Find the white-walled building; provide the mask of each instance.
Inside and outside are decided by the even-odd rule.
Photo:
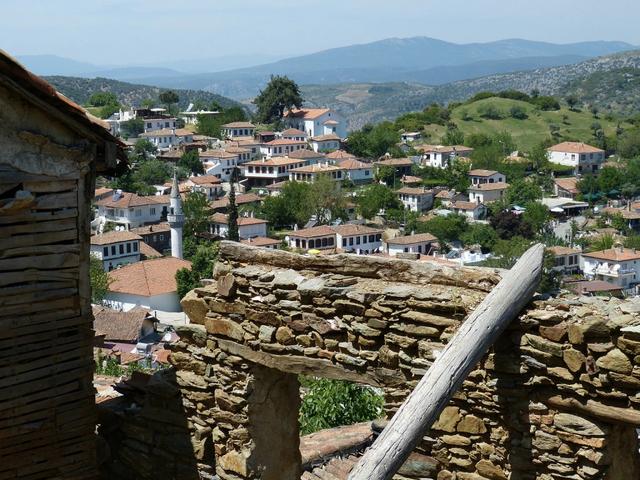
[[[143,133],[140,137],[148,139],[158,150],[167,150],[180,145],[193,142],[193,134],[191,131],[184,129],[178,129],[172,128],[170,129],[163,129],[151,131],[147,133]]]
[[[248,162],[242,166],[243,175],[247,180],[248,186],[264,186],[290,179],[289,178],[289,172],[294,169],[299,168],[315,163],[317,159],[312,158],[298,159],[285,156],[283,157],[275,157]]]
[[[583,272],[586,278],[590,280],[602,280],[620,287],[626,290],[632,288],[640,282],[640,253],[634,249],[626,248],[619,246],[615,246],[614,248],[596,252],[582,253],[583,265]]]
[[[382,246],[382,236],[383,230],[372,228],[362,225],[355,225],[348,224],[336,226],[320,226],[304,229],[297,230],[290,233],[284,238],[290,248],[305,250],[318,249],[316,250],[337,249],[341,249],[348,253],[367,254],[379,252]]]
[[[575,175],[594,173],[600,169],[605,159],[605,151],[599,148],[580,142],[562,142],[547,149],[549,161],[558,164],[573,167]]]
[[[486,208],[483,204],[474,202],[458,201],[453,201],[448,208],[452,211],[457,214],[463,215],[472,220],[477,220],[484,217],[486,213]]]
[[[221,129],[223,137],[234,140],[239,139],[251,139],[254,137],[255,129],[255,125],[249,122],[240,121],[238,122],[233,122],[222,125]]]
[[[432,190],[429,190],[424,187],[403,187],[395,192],[405,208],[413,212],[423,212],[432,208],[434,200],[434,194]]]
[[[325,134],[327,135],[316,136],[312,137],[309,141],[313,150],[316,152],[326,152],[340,149],[341,138],[335,134]]]
[[[502,199],[509,185],[508,183],[500,182],[496,183],[484,183],[472,185],[468,189],[469,201],[472,202],[487,204]]]
[[[459,145],[450,146],[434,145],[422,145],[415,148],[421,153],[421,164],[427,166],[438,168],[445,168],[453,163],[458,157],[466,158],[470,157],[473,151],[472,148]]]
[[[274,250],[279,248],[282,242],[280,240],[274,239],[267,237],[256,237],[252,238],[246,239],[241,239],[240,243],[247,245],[264,248],[270,249],[274,249]]]
[[[567,177],[563,178],[554,178],[554,193],[557,197],[561,198],[565,198],[575,200],[579,193],[579,189],[577,187],[578,178],[574,177]]]
[[[188,111],[180,112],[180,117],[184,119],[185,123],[186,124],[198,125],[198,118],[205,118],[214,117],[221,112],[216,111],[202,110],[196,111]]]
[[[419,132],[405,132],[401,134],[401,141],[405,143],[408,143],[413,142],[421,138],[422,138],[422,134]]]
[[[144,133],[148,133],[161,130],[168,129],[177,129],[177,119],[173,117],[167,118],[144,118]]]
[[[325,176],[334,181],[340,182],[346,178],[345,171],[341,168],[337,166],[326,164],[328,163],[317,163],[289,170],[289,180],[294,181],[310,183],[316,182],[320,176]]]
[[[355,184],[363,184],[370,183],[374,180],[373,165],[371,164],[360,161],[355,158],[347,158],[336,163],[335,165],[344,170],[348,179]]]
[[[496,183],[503,183],[507,181],[505,175],[497,171],[492,170],[480,169],[473,169],[468,172],[468,176],[470,180],[472,186],[484,184],[489,183],[489,184]]]
[[[173,257],[163,257],[129,264],[108,273],[110,281],[108,292],[105,298],[105,304],[117,310],[128,311],[135,307],[139,307],[166,312],[181,312],[180,298],[177,293],[177,283],[175,277],[177,271],[183,268],[191,269],[191,262]]]
[[[579,273],[581,269],[580,265],[581,261],[581,250],[573,248],[561,246],[553,246],[546,248],[554,255],[554,270],[555,270],[565,275],[569,275]]]
[[[157,223],[166,219],[170,202],[168,195],[142,196],[132,193],[116,191],[111,196],[95,202],[98,209],[97,215],[100,219],[101,223],[111,222],[123,226],[127,229],[141,226],[147,224]]]
[[[304,131],[294,128],[290,128],[285,130],[280,133],[280,138],[288,140],[303,141],[307,141],[308,136]]]
[[[190,187],[192,192],[199,192],[204,193],[209,201],[214,200],[224,194],[221,179],[213,175],[202,175],[200,176],[191,177],[184,183]]]
[[[296,151],[306,149],[307,145],[306,141],[283,139],[276,139],[260,146],[260,153],[268,158],[276,156],[286,156]]]
[[[305,132],[309,138],[324,135],[335,134],[341,139],[345,139],[347,134],[346,125],[346,121],[343,116],[331,109],[315,108],[304,108],[300,109],[294,109],[286,112],[284,118],[285,122],[291,127]]]
[[[227,153],[236,155],[238,157],[237,160],[238,165],[241,165],[247,162],[252,160],[255,156],[252,152],[251,148],[246,147],[234,146],[227,146],[223,148]]]
[[[262,219],[251,217],[238,217],[238,228],[239,238],[244,239],[248,239],[256,237],[266,237],[268,221]],[[221,213],[214,213],[209,219],[209,232],[224,238],[228,237],[228,215]]]
[[[228,182],[230,180],[233,169],[237,167],[238,163],[238,155],[226,151],[221,149],[215,149],[213,150],[207,150],[203,152],[200,152],[199,156],[204,165],[205,174],[217,177],[224,182]]]
[[[387,254],[391,256],[395,256],[399,253],[417,253],[425,255],[429,255],[438,241],[436,237],[428,233],[424,233],[418,234],[397,237],[384,241],[384,249]]]
[[[132,232],[124,230],[125,231],[112,231],[105,233],[91,236],[90,241],[90,254],[102,261],[104,271],[111,271],[119,266],[140,261],[140,241],[143,239],[138,235]]]

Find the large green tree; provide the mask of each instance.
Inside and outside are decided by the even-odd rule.
[[[185,247],[185,257],[192,262],[191,269],[184,268],[177,271],[175,276],[177,284],[177,293],[181,299],[191,290],[200,286],[201,279],[211,278],[213,274],[213,267],[218,255],[219,247],[217,242],[200,241],[195,243],[193,255],[186,256],[187,250]]]
[[[174,90],[168,90],[160,93],[159,98],[160,102],[166,106],[169,111],[171,110],[173,105],[179,103],[179,96]]]
[[[178,166],[195,175],[200,174],[204,174],[204,167],[202,162],[200,159],[198,150],[190,150],[182,154],[182,155],[178,162]]]
[[[235,184],[237,180],[237,169],[234,167],[231,174],[230,183],[228,215],[227,219],[228,225],[227,239],[237,242],[240,241],[238,223],[238,208],[236,203]]]
[[[185,219],[184,230],[184,238],[191,237],[199,233],[207,232],[208,220],[210,212],[210,206],[207,198],[205,194],[201,192],[188,192],[185,197],[182,206]]]
[[[252,102],[257,106],[257,120],[264,123],[272,123],[282,119],[286,110],[294,108],[300,108],[304,102],[298,85],[292,80],[285,76],[272,76],[268,84]]]
[[[372,184],[359,191],[356,200],[359,213],[366,219],[372,219],[382,209],[401,209],[402,205],[397,196],[390,188],[380,184]]]
[[[313,212],[313,207],[311,204],[311,186],[306,183],[291,181],[286,184],[279,195],[265,198],[261,207],[260,212],[261,216],[268,220],[270,225],[275,228],[288,228],[295,224],[299,225],[303,225],[309,221]]]
[[[92,303],[100,304],[104,299],[109,290],[110,279],[108,275],[104,270],[102,260],[90,254],[90,273],[91,299]]]
[[[347,150],[351,153],[359,157],[370,158],[378,158],[388,153],[397,156],[401,156],[402,152],[395,146],[400,142],[400,134],[394,124],[390,122],[383,122],[376,125],[365,125],[361,130],[353,132],[349,135],[347,146]]]

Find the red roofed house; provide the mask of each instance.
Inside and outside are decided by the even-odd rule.
[[[629,289],[640,283],[640,252],[633,249],[627,248],[620,246],[614,246],[614,248],[596,252],[582,253],[583,263],[583,271],[586,278],[590,280],[603,280],[625,289]]]
[[[312,148],[315,152],[325,152],[334,151],[340,149],[341,143],[341,138],[335,134],[324,134],[326,135],[314,136],[309,140]]]
[[[554,255],[554,270],[558,271],[563,274],[569,275],[572,274],[579,273],[580,269],[581,250],[573,248],[561,246],[553,246],[547,248]]]
[[[428,255],[434,246],[438,241],[436,237],[428,233],[424,233],[420,234],[417,234],[392,238],[385,241],[385,251],[391,256],[395,256],[399,253],[418,253]]]
[[[468,176],[473,186],[488,183],[504,183],[506,179],[505,175],[497,171],[492,170],[480,169],[473,169],[468,172]]]
[[[175,277],[176,272],[183,268],[191,269],[191,262],[173,257],[162,257],[162,258],[147,260],[127,265],[112,271],[108,274],[111,281],[108,292],[105,298],[105,304],[114,309],[128,311],[136,307],[140,307],[167,312],[181,312],[182,310],[177,292],[177,285]]]
[[[243,121],[239,121],[237,122],[233,122],[222,125],[221,129],[223,137],[230,139],[252,139],[254,135],[255,129],[255,125],[249,122]]]
[[[486,207],[482,203],[462,201],[453,201],[448,208],[457,214],[463,215],[473,220],[477,220],[481,218],[485,215],[486,211]]]
[[[115,190],[111,196],[98,201],[94,204],[98,207],[97,215],[102,223],[108,222],[123,226],[128,229],[159,222],[166,218],[169,206],[169,195],[161,195],[141,196],[134,193],[123,192],[119,190]]]
[[[424,187],[403,187],[396,191],[397,194],[405,209],[407,209],[413,212],[423,212],[432,208],[434,200],[434,194],[432,190],[427,189]]]
[[[471,185],[468,189],[469,201],[472,202],[487,204],[502,199],[509,185],[508,183],[502,182],[498,182],[494,183],[483,183]]]
[[[345,139],[347,134],[345,118],[334,110],[323,108],[309,108],[295,109],[285,112],[284,119],[288,126],[305,132],[308,137],[314,137],[332,134],[336,135],[341,139]]]
[[[276,139],[260,146],[260,153],[269,158],[276,156],[286,156],[293,152],[307,148],[307,142],[303,140],[281,139]]]
[[[567,178],[554,178],[554,194],[560,198],[567,198],[575,201],[577,195],[579,192],[577,185],[578,179],[575,177],[571,177]]]
[[[362,225],[345,224],[336,226],[318,226],[294,231],[289,233],[285,238],[290,248],[305,250],[315,249],[319,250],[332,249],[341,249],[349,253],[366,254],[377,252],[381,249],[382,243],[382,236],[383,230],[372,228]]]
[[[110,271],[119,266],[140,261],[140,242],[142,238],[138,235],[130,231],[112,231],[110,232],[91,236],[91,254],[102,261],[104,270]]]
[[[213,175],[202,175],[200,176],[190,177],[186,182],[187,186],[191,187],[191,191],[204,193],[209,201],[211,201],[223,195],[222,181],[217,177]]]
[[[574,167],[575,175],[578,175],[597,172],[600,168],[605,159],[605,151],[599,148],[580,142],[562,142],[547,149],[549,161],[558,164]]]

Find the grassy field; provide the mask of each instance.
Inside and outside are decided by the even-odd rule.
[[[601,116],[596,119],[590,111],[572,111],[563,106],[559,111],[543,111],[528,103],[523,101],[499,98],[490,98],[477,101],[470,104],[457,107],[452,111],[451,120],[466,134],[481,133],[489,135],[504,131],[509,132],[520,149],[526,151],[550,136],[550,125],[557,125],[561,136],[567,140],[588,142],[593,141],[591,126],[596,122],[601,125],[607,136],[614,135],[618,122],[608,120]],[[446,128],[438,125],[429,125],[424,128],[431,136],[427,139],[427,143],[436,143],[441,139]],[[501,113],[501,119],[492,119],[482,118],[481,113],[488,107],[492,107]],[[510,111],[516,105],[526,112],[527,119],[518,119],[510,117]],[[629,127],[623,123],[622,127]]]

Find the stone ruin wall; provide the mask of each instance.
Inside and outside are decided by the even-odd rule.
[[[212,283],[189,293],[182,303],[194,324],[180,329],[181,340],[174,348],[171,358],[197,467],[205,479],[215,473],[222,479],[298,479],[301,475],[297,417],[300,400],[298,373],[365,383],[383,389],[386,401],[385,414],[390,418],[467,316],[499,280],[499,272],[487,269],[451,268],[407,261],[343,256],[312,258],[245,247],[241,250],[224,241]],[[626,480],[640,478],[636,429],[640,421],[640,303],[610,299],[568,297],[557,299],[535,299],[472,372],[415,452],[431,466],[430,476],[439,480],[525,479]]]

